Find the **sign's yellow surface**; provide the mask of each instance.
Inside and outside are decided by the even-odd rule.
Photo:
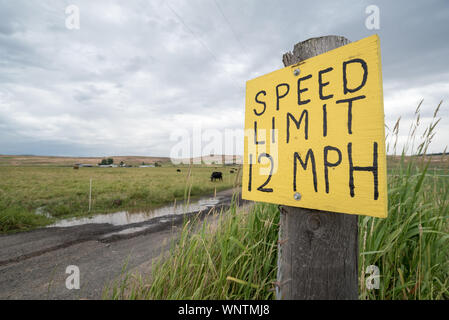
[[[246,82],[245,147],[242,191],[244,199],[343,213],[387,217],[387,191],[383,96],[379,37],[374,35]]]

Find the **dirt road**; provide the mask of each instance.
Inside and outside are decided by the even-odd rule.
[[[169,248],[171,242],[178,235],[184,219],[193,217],[198,214],[193,212],[183,215],[176,215],[155,218],[144,222],[118,226],[114,226],[110,224],[88,224],[70,227],[59,227],[45,228],[17,234],[0,236],[0,299],[100,299],[105,286],[121,275],[124,266],[127,261],[127,271],[137,270],[148,273],[152,260]],[[80,289],[67,289],[65,283],[70,274],[66,274],[66,267],[73,264],[80,269]],[[216,194],[221,196],[221,201],[213,208],[217,209],[229,207],[233,191],[229,190]],[[207,215],[206,209],[199,214],[203,217]]]

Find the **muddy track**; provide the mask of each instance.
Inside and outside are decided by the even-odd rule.
[[[109,224],[88,224],[70,227],[56,227],[46,228],[10,235],[0,235],[0,299],[99,299],[105,286],[120,275],[126,263],[128,271],[138,270],[145,273],[149,271],[152,260],[168,249],[173,240],[177,237],[180,228],[185,220],[197,217],[203,219],[213,210],[228,209],[232,196],[232,191],[228,190],[217,194],[221,196],[221,200],[212,208],[198,212],[190,212],[183,215],[177,215],[158,217],[143,222],[117,226]],[[76,265],[80,268],[81,289],[68,290],[65,285],[65,281],[68,276],[65,272],[68,265]]]

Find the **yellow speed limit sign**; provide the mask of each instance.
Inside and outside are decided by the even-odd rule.
[[[242,194],[245,199],[320,210],[380,217],[387,217],[387,191],[383,96],[379,37],[374,35],[254,79],[247,81],[246,90],[244,169],[242,184]]]

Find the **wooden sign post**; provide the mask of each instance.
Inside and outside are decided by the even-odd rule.
[[[286,67],[247,82],[245,125],[246,131],[242,195],[244,199],[281,204],[281,222],[279,240],[278,283],[277,298],[282,299],[358,299],[358,249],[357,214],[387,217],[386,165],[382,84],[379,39],[377,35],[352,43],[343,37],[333,36],[315,38],[296,44],[292,53],[284,54],[283,61]]]

